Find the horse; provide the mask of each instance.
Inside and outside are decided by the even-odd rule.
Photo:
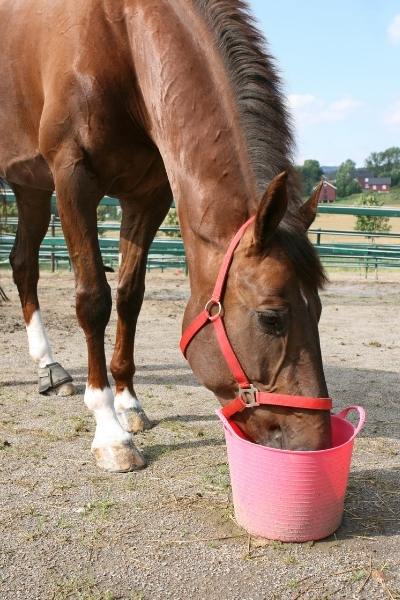
[[[146,261],[149,245],[175,199],[189,268],[190,296],[184,312],[183,328],[191,327],[193,335],[182,347],[195,376],[225,406],[235,399],[232,419],[253,442],[289,450],[318,450],[330,445],[330,420],[327,388],[322,363],[318,328],[321,306],[318,292],[327,278],[306,233],[315,218],[320,187],[303,205],[293,159],[293,132],[276,66],[244,0],[18,0],[0,0],[0,171],[15,193],[19,214],[18,231],[10,259],[26,325],[30,354],[39,366],[41,392],[73,393],[71,376],[55,359],[44,327],[37,294],[39,246],[49,224],[51,195],[55,189],[58,209],[75,276],[77,318],[87,340],[88,371],[84,402],[97,421],[91,449],[99,468],[122,473],[143,467],[146,459],[133,442],[133,433],[151,426],[133,386],[135,327],[143,299]],[[120,238],[121,261],[116,299],[118,318],[115,345],[110,367],[115,383],[115,396],[107,375],[103,338],[112,307],[111,292],[104,273],[96,230],[96,208],[106,193],[119,199],[122,211]],[[230,241],[240,229],[218,296],[209,301]],[[225,354],[233,355],[250,385],[244,386]],[[192,321],[206,318],[194,333]],[[216,337],[210,324],[220,325]]]

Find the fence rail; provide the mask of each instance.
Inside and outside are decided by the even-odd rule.
[[[310,238],[319,254],[323,263],[327,266],[358,268],[364,269],[366,274],[371,270],[394,268],[400,268],[400,233],[388,232],[363,232],[346,230],[324,229],[319,228],[309,230]],[[165,234],[179,234],[179,227],[161,227],[150,248],[148,257],[147,268],[182,268],[187,270],[183,240],[179,237],[166,237]],[[64,262],[71,268],[68,250],[62,232],[60,220],[53,213],[48,233],[41,244],[39,256],[41,262],[50,263],[53,271]],[[119,232],[120,224],[99,222],[98,226],[100,247],[104,263],[110,266],[117,265],[119,260],[119,238],[113,234]],[[400,209],[395,208],[373,207],[319,205],[319,213],[392,217],[400,217]],[[13,231],[0,236],[0,263],[6,263],[14,241],[14,231],[19,223],[17,217],[8,217],[5,224]],[[102,205],[117,206],[119,201],[109,196],[102,200]],[[6,192],[7,202],[15,202],[12,192]],[[355,238],[355,241],[348,241],[343,238]]]
[[[359,216],[361,215],[365,216],[388,217],[400,217],[400,208],[390,207],[378,207],[356,206],[329,205],[319,204],[318,207],[318,212],[328,214],[338,214]]]
[[[366,216],[389,217],[400,217],[400,208],[392,207],[377,207],[341,205],[321,204],[318,205],[318,212],[321,214],[338,214],[359,216],[360,215]],[[104,196],[100,203],[103,206],[119,206],[119,200],[110,196]],[[11,190],[6,190],[3,194],[7,202],[15,202],[15,196]],[[55,202],[56,197],[53,192],[52,199]]]

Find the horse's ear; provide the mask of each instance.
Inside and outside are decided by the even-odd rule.
[[[272,180],[262,199],[257,212],[254,229],[254,237],[255,249],[261,252],[265,250],[269,243],[283,217],[287,209],[288,202],[287,195],[287,172],[282,172]]]
[[[305,231],[307,231],[315,219],[318,207],[318,203],[319,197],[324,183],[322,180],[314,189],[312,194],[310,198],[300,207],[300,219],[304,225]]]

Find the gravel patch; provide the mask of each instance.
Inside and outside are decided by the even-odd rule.
[[[399,317],[400,277],[381,275],[382,281],[366,280],[354,274],[336,273],[322,297],[324,308],[320,329],[328,386],[337,410],[351,403],[362,403],[368,410],[368,424],[356,443],[343,524],[335,535],[318,543],[284,544],[249,537],[234,521],[222,428],[214,415],[216,404],[211,394],[199,386],[178,350],[181,318],[189,286],[183,272],[148,273],[146,298],[138,325],[136,355],[137,368],[136,389],[155,428],[135,437],[150,463],[144,471],[124,475],[99,472],[91,459],[90,446],[94,428],[92,419],[82,402],[86,373],[86,348],[74,314],[73,280],[70,273],[42,274],[40,289],[42,311],[57,359],[70,370],[78,386],[78,394],[72,398],[42,397],[36,393],[36,371],[29,358],[17,293],[9,273],[2,272],[1,281],[12,302],[0,305],[0,595],[1,599],[173,600],[215,598],[219,600],[377,599],[400,598],[400,429],[399,374],[400,354]],[[116,321],[114,312],[107,333],[107,357],[111,357]],[[117,276],[110,274],[109,281],[115,290]]]

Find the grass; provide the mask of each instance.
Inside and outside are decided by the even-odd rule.
[[[52,597],[55,600],[65,600],[73,598],[81,600],[115,600],[120,596],[115,596],[114,592],[108,591],[103,592],[98,589],[93,574],[89,573],[81,576],[74,576],[61,582],[58,586],[57,590]]]
[[[175,433],[180,433],[187,432],[188,428],[185,424],[179,421],[173,420],[166,420],[161,423],[161,427]]]
[[[174,451],[177,447],[172,444],[157,444],[147,446],[145,450],[145,456],[149,463],[153,462],[159,459],[164,455]]]
[[[362,580],[366,577],[367,573],[365,570],[366,569],[355,570],[354,572],[351,576],[349,580],[351,583],[355,583]]]
[[[32,527],[26,529],[25,534],[25,538],[27,542],[33,542],[41,538],[46,532],[46,527],[48,520],[47,516],[42,514],[36,508],[32,507],[27,511],[29,516],[33,517]]]
[[[400,185],[391,189],[391,191],[387,193],[383,193],[379,194],[379,198],[383,200],[385,206],[389,207],[392,206],[400,206]],[[360,204],[361,198],[369,193],[367,192],[363,193],[355,194],[344,198],[338,198],[333,205],[350,205],[352,206]]]
[[[354,230],[356,222],[356,216],[352,215],[341,215],[320,213],[311,228],[318,229],[330,229],[346,231],[350,231]],[[380,194],[378,197],[384,201],[384,207],[395,207],[400,206],[400,187],[396,187],[386,194]],[[356,206],[360,204],[363,194],[355,194],[345,198],[340,198],[329,206]],[[321,241],[324,243],[333,242],[353,242],[357,240],[353,237],[346,237],[340,236],[340,238],[324,234]],[[392,234],[400,231],[400,224],[399,219],[394,217],[389,220]],[[312,235],[312,241],[315,242],[315,237]],[[363,238],[358,238],[359,242]]]
[[[81,511],[84,515],[92,515],[97,517],[105,518],[109,513],[111,509],[115,506],[115,502],[111,499],[99,499],[86,503]]]
[[[230,489],[230,485],[229,470],[227,464],[222,463],[215,466],[212,472],[204,476],[204,478],[207,482],[210,485],[214,488],[225,491]]]
[[[71,419],[74,433],[77,435],[88,432],[90,431],[88,418],[83,416],[72,416]]]
[[[60,529],[69,529],[72,527],[72,523],[65,518],[64,516],[60,516],[56,523],[56,527],[57,527]]]
[[[292,556],[288,556],[284,561],[285,564],[289,566],[298,565],[299,563],[299,561],[296,557]]]

